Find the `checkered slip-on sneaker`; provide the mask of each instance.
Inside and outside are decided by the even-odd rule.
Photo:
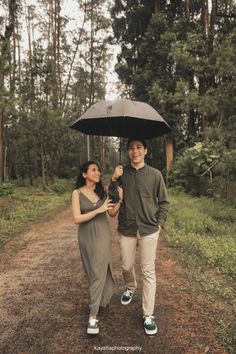
[[[155,322],[155,317],[150,315],[151,316],[144,316],[143,319],[144,320],[143,324],[145,332],[148,335],[155,335],[157,332],[157,326]]]
[[[122,293],[121,300],[121,304],[124,305],[128,305],[132,300],[132,296],[133,298],[134,291],[130,290],[131,289],[127,289]]]
[[[91,319],[88,321],[87,334],[97,334],[99,333],[98,320],[94,319]]]

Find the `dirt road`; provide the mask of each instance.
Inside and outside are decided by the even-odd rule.
[[[113,231],[113,261],[116,284],[116,291],[109,308],[100,315],[100,333],[97,337],[89,338],[86,334],[86,327],[88,315],[88,295],[86,279],[83,272],[77,241],[77,226],[73,224],[70,208],[53,215],[51,221],[46,220],[38,224],[33,225],[28,231],[20,235],[9,243],[4,254],[0,256],[0,354],[68,354],[117,353],[176,354],[193,354],[197,353],[222,354],[226,353],[215,337],[212,326],[209,319],[211,315],[206,308],[201,294],[192,288],[190,283],[182,276],[184,269],[175,261],[173,251],[166,247],[163,235],[159,241],[157,267],[157,290],[155,314],[158,320],[159,331],[155,337],[147,337],[142,329],[141,304],[141,281],[135,295],[134,300],[129,306],[125,307],[120,304],[120,294],[123,288],[120,266],[118,237],[116,233],[116,221],[112,220],[111,224]],[[140,271],[137,266],[138,280],[140,280]]]

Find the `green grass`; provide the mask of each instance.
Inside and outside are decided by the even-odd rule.
[[[46,214],[50,211],[59,207],[66,204],[70,200],[71,192],[57,193],[50,190],[44,193],[40,188],[24,187],[16,187],[13,195],[4,198],[4,207],[0,208],[0,249],[2,249],[7,241],[11,238],[12,235],[23,230],[26,226],[35,221],[41,216]]]
[[[235,336],[236,330],[236,319],[234,318],[222,319],[222,317],[217,319],[216,318],[217,324],[216,335],[220,338],[225,347],[227,347],[230,354],[235,354],[236,350],[235,351],[236,345],[236,334]]]
[[[199,291],[205,293],[205,306],[212,306],[213,320],[215,328],[215,333],[227,349],[229,353],[235,353],[236,339],[236,322],[235,318],[236,294],[236,287],[235,283],[236,273],[236,210],[235,206],[226,202],[208,198],[193,198],[185,193],[174,190],[170,190],[170,210],[166,227],[166,239],[170,247],[175,248],[178,259],[182,261],[187,268],[182,275],[187,278]]]
[[[236,278],[236,208],[224,202],[208,198],[194,198],[183,193],[176,193],[171,190],[170,197],[170,210],[167,227],[167,232],[169,243],[172,247],[177,247],[181,252],[191,256],[200,263],[215,267],[222,273],[229,275],[233,278]]]

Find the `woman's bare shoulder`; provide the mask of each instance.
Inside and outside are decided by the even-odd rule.
[[[77,188],[73,190],[72,195],[72,196],[75,195],[79,195],[81,192],[79,188]]]

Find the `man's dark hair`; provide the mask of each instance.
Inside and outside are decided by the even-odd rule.
[[[146,140],[138,137],[133,137],[135,138],[131,137],[133,138],[129,138],[127,144],[127,149],[129,149],[130,143],[133,141],[140,141],[146,150],[147,146]]]

